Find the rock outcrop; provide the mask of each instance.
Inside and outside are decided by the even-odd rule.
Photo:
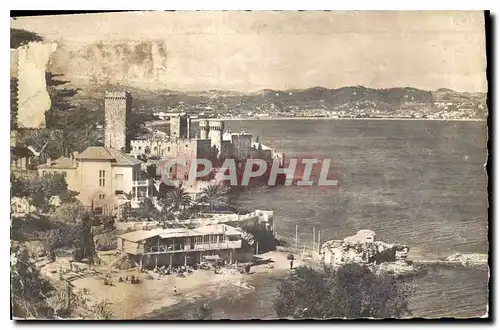
[[[320,253],[321,259],[325,264],[334,266],[352,263],[367,264],[371,264],[394,263],[394,262],[405,263],[409,251],[409,247],[405,245],[383,243],[385,242],[375,241],[375,232],[368,230],[361,230],[356,235],[348,237],[343,240],[333,240],[325,242],[322,246]]]

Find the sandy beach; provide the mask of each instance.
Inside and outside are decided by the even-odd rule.
[[[94,269],[100,274],[92,276],[88,276],[72,281],[75,292],[82,293],[92,304],[106,299],[114,319],[134,319],[149,314],[156,310],[174,305],[182,301],[188,301],[203,297],[211,299],[217,299],[223,297],[229,287],[238,287],[244,290],[255,290],[249,283],[254,276],[271,276],[282,275],[289,270],[290,264],[286,257],[288,253],[272,251],[257,256],[264,259],[271,258],[274,264],[274,268],[270,268],[267,263],[251,267],[250,274],[241,274],[231,269],[222,269],[221,274],[216,274],[212,271],[198,270],[184,277],[173,275],[164,276],[158,279],[153,279],[146,273],[139,273],[135,270],[120,271],[114,269],[112,273],[113,286],[104,286],[105,267]],[[139,274],[140,284],[119,283],[117,278]],[[299,260],[295,260],[294,267],[304,264]],[[179,294],[174,295],[174,286]],[[56,276],[50,276],[55,280]],[[301,257],[296,255],[297,259]]]

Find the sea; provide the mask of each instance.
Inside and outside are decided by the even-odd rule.
[[[262,144],[285,153],[285,157],[331,159],[329,173],[338,182],[336,186],[326,187],[282,186],[252,190],[241,194],[237,201],[243,206],[254,209],[273,210],[276,231],[279,237],[292,242],[297,239],[299,246],[312,246],[313,231],[321,235],[321,241],[345,238],[364,228],[376,231],[376,240],[409,245],[411,259],[432,260],[449,256],[455,253],[488,253],[488,223],[487,176],[485,169],[487,158],[487,126],[485,121],[383,120],[327,120],[261,120],[227,121],[225,127],[233,132],[246,131],[258,137]],[[414,317],[429,318],[482,316],[487,312],[489,271],[487,267],[466,267],[432,266],[425,276],[413,279],[415,290],[409,303]],[[215,317],[238,319],[276,318],[271,302],[276,294],[280,278],[257,277],[252,280],[255,291],[237,293],[215,300]],[[181,312],[187,306],[159,309],[148,317],[156,319],[182,318]]]

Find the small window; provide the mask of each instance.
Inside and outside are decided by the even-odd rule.
[[[63,177],[66,178],[67,178],[67,172],[63,171],[65,172],[62,172]]]
[[[104,187],[105,185],[105,170],[99,170],[99,185],[100,187]]]
[[[122,190],[115,190],[115,195],[123,195],[124,193],[124,191]]]
[[[123,178],[123,174],[119,173],[115,174],[115,179],[118,180],[122,180]]]
[[[185,173],[184,175],[184,179],[187,180],[188,180],[188,173]]]
[[[167,147],[167,151],[170,152],[170,147]]]
[[[104,198],[105,200],[105,194],[99,194],[99,199],[103,200]]]
[[[142,150],[142,147],[140,146],[139,145],[138,150]]]

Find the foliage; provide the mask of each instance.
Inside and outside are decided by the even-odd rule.
[[[204,206],[208,206],[210,211],[221,209],[227,209],[230,203],[229,198],[227,195],[229,190],[228,188],[221,185],[212,184],[203,188],[197,201],[198,204]]]
[[[28,193],[29,196],[33,205],[45,212],[49,210],[49,201],[52,196],[59,196],[61,202],[66,203],[75,201],[76,193],[68,190],[66,180],[61,173],[47,173],[44,175],[36,178],[30,182]]]
[[[58,79],[63,75],[47,72],[46,77],[47,91],[51,100],[51,107],[46,113],[46,126],[52,131],[58,132],[61,137],[60,141],[61,143],[59,156],[65,156],[74,151],[82,151],[89,146],[99,144],[100,136],[97,132],[97,124],[104,119],[95,111],[90,110],[75,104],[74,98],[81,89],[66,87],[69,81]]]
[[[18,119],[17,121],[18,111],[17,93],[18,91],[18,79],[10,77],[10,100],[11,104],[10,121],[11,131],[17,129],[18,127]]]
[[[11,196],[14,197],[20,197],[27,196],[29,193],[29,182],[26,178],[16,176],[15,174],[11,172],[10,179],[11,177]]]
[[[51,294],[53,288],[49,282],[42,278],[38,270],[30,260],[27,250],[21,247],[14,247],[11,252],[11,265],[10,269],[11,277],[11,287],[12,313],[14,317],[23,318],[49,319],[54,317],[54,311],[48,302],[47,296]]]
[[[279,294],[274,301],[274,307],[279,318],[319,318],[323,319],[336,318],[401,318],[411,315],[408,304],[408,300],[412,292],[412,287],[400,277],[386,273],[376,274],[366,266],[355,264],[349,264],[336,269],[326,269],[322,272],[306,267],[298,267],[292,278],[283,281],[278,288]]]
[[[42,161],[50,157],[54,159],[59,157],[61,154],[63,146],[62,142],[63,138],[60,131],[56,131],[48,129],[42,128],[44,129],[26,129],[22,130],[19,136],[19,143],[27,147],[32,147],[35,151],[39,153],[38,157],[34,159],[35,161],[38,159]]]
[[[61,205],[50,213],[50,218],[55,222],[61,222],[67,224],[76,224],[82,221],[88,214],[87,210],[83,206],[79,201],[75,201],[71,203],[66,203]]]
[[[93,236],[91,228],[89,214],[79,202],[63,204],[57,209],[50,213],[50,218],[55,226],[49,232],[46,239],[47,247],[51,250],[63,247],[72,247],[77,255],[75,259],[90,258],[94,256],[94,249]]]
[[[19,47],[29,43],[30,42],[39,42],[43,41],[43,38],[35,33],[28,31],[20,29],[12,29],[11,27],[10,32],[10,47],[11,49],[15,49]]]
[[[19,241],[30,240],[45,240],[47,235],[50,230],[58,228],[58,224],[57,224],[52,221],[47,217],[43,215],[31,214],[24,215],[26,216],[12,218],[11,227],[11,239]]]
[[[254,242],[254,246],[258,241],[259,245],[259,253],[263,253],[276,250],[277,242],[272,231],[268,230],[264,224],[257,224],[252,226],[244,226],[242,229],[252,237]]]
[[[91,308],[91,319],[94,320],[107,320],[111,319],[113,315],[108,306],[108,302],[106,300],[102,300]]]
[[[154,203],[151,198],[144,198],[140,203],[138,208],[132,211],[133,210],[129,211],[132,213],[132,212],[140,218],[143,219],[153,219],[159,217],[159,213],[154,204]]]
[[[192,201],[191,196],[187,193],[185,189],[181,187],[176,187],[168,192],[164,198],[161,201],[163,207],[175,212],[176,211],[184,210],[187,207],[191,205]]]

